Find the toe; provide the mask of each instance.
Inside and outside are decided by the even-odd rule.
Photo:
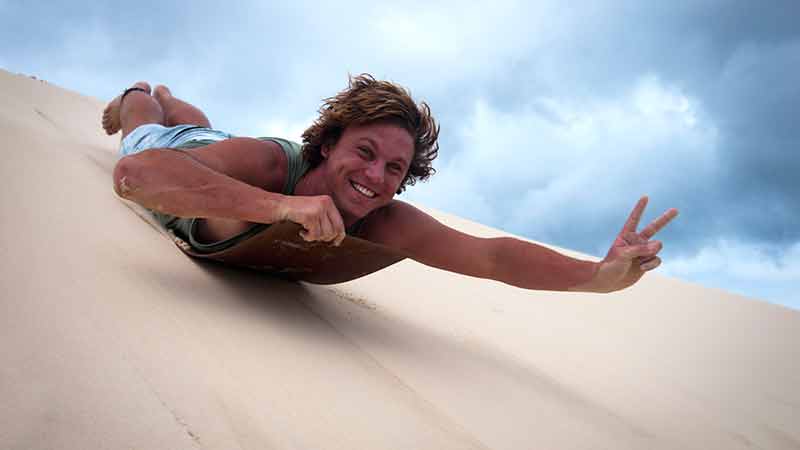
[[[167,86],[163,85],[157,85],[154,89],[152,94],[158,97],[166,97],[171,96],[171,92]]]

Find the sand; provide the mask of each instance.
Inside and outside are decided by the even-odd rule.
[[[98,123],[104,102],[24,76],[0,71],[1,228],[0,313],[0,449],[677,449],[800,449],[800,312],[651,273],[630,290],[607,295],[525,291],[497,283],[447,273],[407,261],[359,280],[335,286],[306,285],[190,260],[113,194],[111,177],[119,137],[105,137]],[[498,236],[505,233],[434,211],[442,221],[474,233]]]

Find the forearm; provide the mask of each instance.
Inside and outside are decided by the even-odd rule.
[[[576,259],[557,252],[543,246],[511,238],[495,238],[495,250],[494,279],[515,286],[528,289],[562,291],[584,290],[580,288],[590,281],[598,270],[599,264],[594,262]]]
[[[210,169],[183,152],[163,149],[142,152],[133,158],[129,157],[120,161],[114,171],[115,189],[118,195],[153,210],[181,217],[216,218],[228,218],[260,223],[272,223],[283,220],[283,195],[266,191]]]

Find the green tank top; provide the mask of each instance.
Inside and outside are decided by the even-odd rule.
[[[273,137],[259,137],[255,139],[262,141],[271,141],[281,146],[287,158],[287,177],[284,184],[282,194],[287,195],[293,194],[294,189],[300,179],[305,173],[309,169],[309,165],[302,156],[302,146],[298,143],[281,138]],[[214,140],[193,140],[177,146],[174,148],[185,150],[198,148],[218,142]]]
[[[150,211],[154,217],[176,240],[180,239],[192,246],[194,250],[203,253],[212,253],[226,249],[250,237],[267,228],[269,224],[256,224],[244,232],[225,240],[211,243],[199,242],[196,237],[197,218],[182,218],[154,211]],[[287,158],[287,176],[282,190],[282,195],[292,195],[296,186],[300,179],[309,169],[309,165],[302,156],[302,146],[295,142],[280,138],[272,137],[259,137],[258,140],[276,142],[283,150]],[[217,142],[213,140],[193,140],[175,147],[176,149],[187,150],[202,147]]]

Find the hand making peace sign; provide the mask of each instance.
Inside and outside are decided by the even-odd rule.
[[[637,282],[646,272],[659,266],[661,262],[660,258],[656,256],[662,247],[662,242],[649,240],[678,214],[678,210],[674,208],[668,210],[637,234],[636,230],[648,201],[648,197],[644,196],[637,203],[625,224],[612,245],[592,280],[585,286],[588,290],[599,292],[610,292],[626,288]]]

